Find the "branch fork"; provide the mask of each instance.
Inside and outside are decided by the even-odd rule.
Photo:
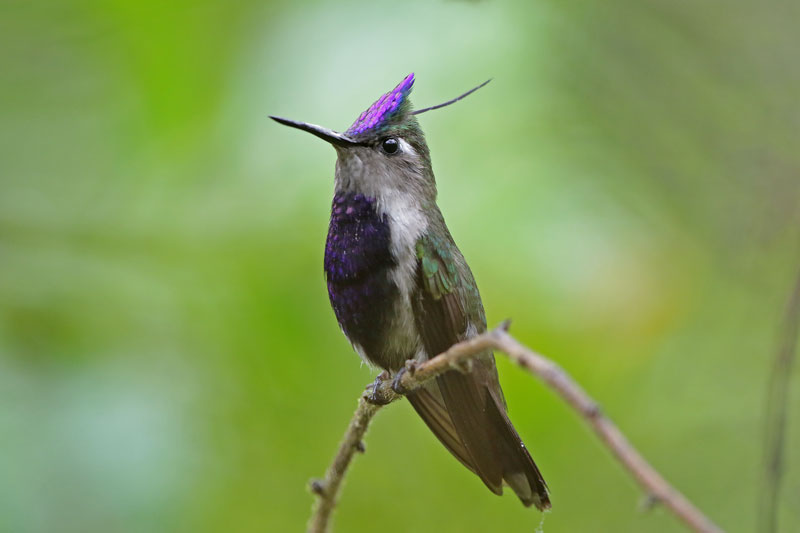
[[[308,527],[310,533],[323,533],[329,530],[331,517],[336,505],[341,484],[355,453],[365,451],[363,438],[374,415],[384,406],[397,400],[439,375],[452,369],[462,370],[470,365],[474,357],[488,349],[496,350],[505,354],[518,365],[543,381],[569,405],[579,413],[603,443],[645,491],[644,509],[661,503],[692,531],[706,533],[722,533],[721,529],[708,518],[681,493],[667,482],[641,455],[580,385],[576,382],[554,362],[522,345],[508,333],[510,321],[505,321],[496,328],[454,345],[444,352],[424,362],[407,361],[406,366],[397,373],[390,382],[388,374],[382,374],[364,391],[338,451],[323,480],[313,480],[310,485],[312,492],[318,496]]]

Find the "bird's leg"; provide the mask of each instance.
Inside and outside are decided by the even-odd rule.
[[[418,363],[415,359],[410,359],[406,361],[405,366],[398,371],[393,380],[391,387],[394,392],[400,395],[405,395],[410,391],[404,387],[401,382],[403,377],[406,373],[413,375],[416,370]]]
[[[474,359],[468,359],[458,363],[451,363],[451,367],[457,371],[463,374],[467,374],[471,373],[474,365]]]
[[[369,392],[363,396],[367,402],[377,405],[385,405],[391,402],[386,399],[384,395],[380,393],[380,389],[384,381],[390,379],[390,373],[384,369],[375,379],[373,383],[367,386],[365,390]]]

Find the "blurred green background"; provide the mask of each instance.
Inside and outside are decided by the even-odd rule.
[[[652,463],[725,529],[753,532],[762,470],[763,411],[768,375],[800,257],[800,72],[797,3],[654,1],[309,2],[201,1],[31,2],[10,0],[0,10],[0,531],[299,531],[305,526],[312,500],[305,483],[325,471],[363,387],[374,378],[341,335],[328,304],[321,266],[336,155],[323,141],[269,121],[270,113],[344,130],[362,110],[411,71],[418,75],[413,100],[418,107],[437,104],[492,76],[493,83],[454,107],[421,116],[438,178],[441,208],[481,287],[490,325],[510,317],[518,339],[555,359],[587,388]],[[338,531],[534,531],[541,518],[510,495],[495,497],[441,447],[404,402],[380,412],[347,481],[335,520]],[[543,531],[682,531],[680,524],[662,508],[640,513],[641,492],[573,413],[548,390],[501,358],[498,363],[512,417],[551,485],[555,510],[544,518]],[[800,531],[800,393],[791,396],[786,469],[779,512],[781,531]]]

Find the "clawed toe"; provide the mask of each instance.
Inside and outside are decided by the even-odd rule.
[[[413,375],[417,367],[417,361],[410,359],[406,361],[405,366],[398,371],[393,380],[391,387],[394,392],[400,395],[405,395],[411,391],[401,384],[403,377],[406,373]]]
[[[388,371],[384,370],[379,374],[376,377],[373,383],[368,384],[365,388],[365,390],[372,390],[373,392],[378,388],[379,388],[383,381],[387,380],[390,376]]]
[[[392,382],[391,387],[394,392],[400,395],[405,395],[408,391],[402,384],[401,382],[404,375],[407,371],[405,367],[399,370],[395,376]]]
[[[364,399],[368,402],[375,405],[385,405],[391,402],[380,391],[380,390],[384,380],[388,379],[390,375],[387,371],[384,371],[377,376],[372,384],[369,385],[364,389],[369,392],[364,394]]]
[[[392,402],[386,396],[379,392],[375,392],[373,389],[373,392],[364,395],[364,399],[369,403],[380,406],[386,405]]]

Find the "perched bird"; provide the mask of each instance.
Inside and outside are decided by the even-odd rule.
[[[363,359],[397,376],[409,358],[421,362],[448,349],[452,345],[487,330],[482,302],[471,270],[454,242],[436,202],[437,192],[429,150],[415,115],[453,103],[485,85],[488,81],[452,101],[414,112],[408,99],[415,79],[413,72],[363,112],[346,132],[340,133],[315,125],[272,116],[279,123],[312,133],[332,144],[337,153],[334,197],[324,257],[324,268],[330,301],[341,329]],[[450,370],[407,396],[411,404],[439,440],[458,460],[478,476],[493,493],[502,494],[504,483],[511,487],[525,506],[534,505],[541,510],[551,507],[547,488],[542,476],[509,419],[492,352],[485,351],[466,372]]]

